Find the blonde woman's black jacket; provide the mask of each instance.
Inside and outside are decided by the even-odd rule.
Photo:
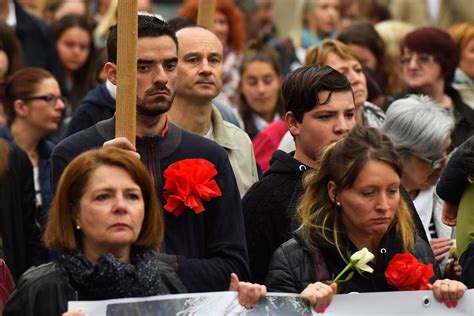
[[[301,231],[297,231],[293,238],[281,245],[275,252],[271,260],[267,277],[265,282],[269,292],[277,292],[300,293],[311,283],[333,279],[346,265],[339,255],[335,247],[328,244],[321,243],[317,252],[310,250],[302,239]],[[396,289],[386,283],[384,273],[390,260],[397,253],[402,253],[400,243],[393,228],[381,241],[373,274],[366,274],[362,277],[356,272],[350,281],[342,284],[341,293],[395,291]],[[413,253],[418,259],[426,264],[433,263],[435,275],[431,280],[431,282],[441,277],[440,270],[430,247],[426,241],[418,237]],[[348,246],[353,254],[357,249],[343,238],[342,242]],[[314,259],[319,257],[319,261]]]

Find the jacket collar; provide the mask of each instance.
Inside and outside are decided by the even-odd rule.
[[[158,155],[161,158],[168,156],[174,152],[179,146],[181,142],[183,130],[170,122],[168,122],[168,129],[165,135],[146,136],[138,137],[136,138],[137,144],[150,142],[159,140]],[[115,115],[114,117],[100,122],[95,125],[99,133],[105,140],[109,140],[115,138]]]
[[[212,104],[211,116],[211,120],[213,125],[213,138],[219,145],[227,150],[235,150],[239,149],[236,143],[232,141],[235,133],[232,133],[231,130],[226,128],[223,121],[222,116],[217,108]]]

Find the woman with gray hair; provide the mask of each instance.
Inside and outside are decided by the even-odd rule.
[[[386,113],[386,118],[383,124],[383,130],[391,140],[403,163],[404,171],[401,182],[410,195],[423,224],[426,234],[430,240],[430,244],[438,262],[445,264],[447,260],[446,256],[453,243],[451,239],[452,228],[442,223],[441,216],[443,201],[436,195],[435,187],[448,160],[447,152],[451,144],[451,132],[454,126],[453,120],[446,110],[437,105],[428,96],[414,95],[393,102]]]

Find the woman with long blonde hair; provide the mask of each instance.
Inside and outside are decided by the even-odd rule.
[[[340,293],[393,291],[399,289],[385,276],[391,261],[397,254],[411,254],[425,264],[433,264],[433,276],[423,284],[426,288],[433,288],[436,299],[452,307],[465,291],[467,286],[457,281],[445,280],[436,280],[440,277],[439,268],[428,243],[418,236],[410,211],[400,193],[401,178],[403,170],[402,161],[395,151],[389,139],[379,129],[356,126],[339,140],[326,148],[316,169],[304,179],[305,192],[297,210],[301,225],[294,238],[280,246],[271,260],[266,281],[269,291],[300,293],[319,311],[323,311],[329,304],[338,286]],[[375,256],[367,264],[372,273],[354,273],[352,277],[341,285],[335,283],[327,284],[335,276],[340,274],[351,260],[350,255],[366,248]],[[429,281],[434,282],[432,286],[428,285]]]

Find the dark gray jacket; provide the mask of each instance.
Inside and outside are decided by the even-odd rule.
[[[3,312],[4,316],[14,315],[23,316],[61,315],[67,311],[68,301],[76,301],[81,295],[72,286],[67,272],[60,262],[54,262],[31,268],[25,272],[18,282],[15,290],[7,303]],[[178,294],[187,291],[173,268],[163,261],[157,261],[160,271],[160,285],[159,294]]]

